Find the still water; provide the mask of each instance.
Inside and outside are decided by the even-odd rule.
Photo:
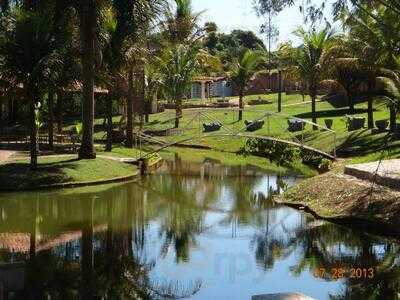
[[[397,299],[400,288],[400,245],[382,238],[321,221],[293,209],[274,204],[270,197],[296,182],[296,177],[280,177],[253,167],[225,167],[212,160],[199,164],[188,163],[178,159],[165,164],[161,171],[136,183],[53,192],[0,194],[0,291],[6,299],[128,299],[167,299],[180,298],[203,299],[251,299],[252,295],[283,292],[301,292],[317,299]]]

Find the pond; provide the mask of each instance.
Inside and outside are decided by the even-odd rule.
[[[283,292],[301,292],[316,299],[397,299],[400,288],[400,244],[379,237],[318,220],[307,214],[272,203],[271,196],[296,183],[296,176],[278,176],[254,167],[226,167],[213,160],[208,160],[203,163],[190,163],[177,159],[166,163],[160,171],[137,182],[117,185],[49,192],[0,194],[0,288],[6,299],[49,299],[102,298],[113,299],[140,298],[159,299],[179,297],[195,299],[251,299],[252,295]]]

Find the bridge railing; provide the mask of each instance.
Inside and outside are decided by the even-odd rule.
[[[243,110],[243,121],[238,121],[239,108],[214,108],[212,109],[194,109],[184,110],[179,127],[175,128],[175,118],[174,111],[160,119],[155,118],[149,123],[145,125],[141,134],[143,139],[153,143],[155,141],[163,147],[167,147],[179,143],[183,143],[191,145],[211,145],[220,144],[222,150],[229,150],[229,146],[237,145],[237,142],[233,143],[232,140],[247,138],[260,138],[269,139],[296,145],[301,147],[313,149],[331,156],[335,156],[336,148],[336,132],[319,124],[315,124],[308,120],[302,119],[284,114],[260,110],[251,108]],[[263,127],[254,131],[249,131],[245,123],[246,119],[248,121],[263,121]],[[208,123],[220,123],[221,127],[217,130],[213,132],[205,132],[202,125]],[[212,143],[208,141],[218,139],[218,143]],[[297,126],[290,126],[291,123],[297,123]]]

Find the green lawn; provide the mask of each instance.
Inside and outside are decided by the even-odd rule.
[[[362,130],[348,133],[344,116],[348,113],[348,109],[335,107],[331,103],[318,101],[317,105],[318,117],[318,123],[324,126],[324,119],[333,119],[333,129],[336,133],[336,137],[332,133],[321,130],[313,131],[309,123],[303,135],[286,132],[288,118],[284,115],[311,120],[311,105],[307,96],[304,103],[301,94],[289,95],[283,94],[283,115],[277,115],[269,117],[269,126],[267,120],[264,127],[255,133],[262,135],[271,135],[279,138],[291,140],[295,137],[299,140],[303,140],[304,144],[328,152],[332,151],[335,140],[339,155],[351,158],[350,163],[369,161],[379,159],[382,152],[378,150],[384,146],[385,134],[372,135],[370,130]],[[247,106],[242,122],[237,122],[237,112],[229,112],[218,110],[185,110],[181,123],[181,127],[186,127],[185,131],[174,136],[166,138],[160,137],[159,139],[171,142],[183,140],[187,137],[199,136],[196,140],[184,142],[190,144],[199,144],[217,150],[228,152],[237,152],[244,142],[244,138],[239,138],[219,136],[204,138],[199,138],[203,123],[217,121],[222,122],[227,131],[236,131],[245,129],[244,121],[257,119],[266,112],[277,112],[277,94],[245,96],[245,101],[259,98],[271,101],[271,104]],[[175,110],[167,110],[161,114],[150,115],[150,122],[144,127],[148,130],[160,130],[173,128]],[[389,119],[389,114],[385,104],[378,100],[374,103],[374,120]],[[392,151],[384,153],[384,158],[395,158],[400,157],[400,141],[391,141],[386,148]],[[355,115],[367,118],[367,103],[356,104],[356,111]],[[132,151],[119,147],[114,150],[112,155],[119,156],[133,156]],[[96,138],[101,139],[105,134],[101,124],[103,119],[96,119]],[[206,116],[195,119],[196,114],[200,111],[204,111]],[[113,119],[116,124],[121,120],[118,116]],[[224,133],[223,129],[219,133]]]
[[[125,164],[112,160],[99,158],[95,160],[77,160],[74,156],[54,157],[47,157],[39,158],[38,170],[34,171],[29,170],[29,160],[20,160],[10,163],[0,165],[0,190],[19,190],[36,189],[50,186],[77,183],[89,183],[110,180],[122,177],[134,176],[138,172],[134,166]]]
[[[349,113],[347,108],[336,108],[328,102],[317,102],[318,120],[319,125],[324,125],[324,119],[333,119],[333,128],[336,132],[336,136],[329,132],[321,130],[313,131],[312,126],[308,124],[302,137],[297,133],[289,133],[286,131],[287,127],[287,118],[285,115],[297,117],[303,119],[311,120],[311,104],[302,101],[302,95],[287,95],[283,94],[283,105],[290,105],[283,107],[283,115],[274,115],[269,118],[269,127],[266,120],[265,127],[256,132],[260,135],[271,135],[279,138],[291,140],[296,136],[299,140],[303,140],[305,144],[327,152],[333,151],[336,137],[336,147],[343,152],[352,152],[358,156],[370,155],[371,147],[372,144],[377,149],[385,134],[372,135],[369,130],[362,130],[348,133],[344,116]],[[272,104],[251,106],[246,108],[242,122],[237,122],[237,113],[227,113],[223,111],[207,111],[208,122],[215,121],[221,121],[227,130],[238,131],[245,127],[244,120],[253,120],[258,118],[266,112],[276,112],[277,108],[277,95],[255,95],[246,97],[246,101],[260,97],[272,101]],[[232,152],[236,152],[243,143],[243,138],[224,137],[218,136],[205,139],[197,139],[190,143],[201,144],[219,150]],[[207,118],[203,117],[198,121],[195,117],[199,110],[185,111],[184,116],[181,122],[181,126],[188,128],[185,132],[174,137],[169,137],[168,141],[177,141],[200,133],[202,123],[207,122]],[[165,129],[173,127],[173,123],[174,111],[170,110],[163,113],[151,116],[150,122],[147,129]],[[376,100],[374,115],[375,120],[388,119],[389,115],[385,104]],[[367,103],[356,104],[356,111],[355,115],[367,118]],[[391,146],[396,149],[399,143],[393,142]],[[396,151],[392,151],[390,156],[397,156]],[[192,123],[188,125],[190,119],[194,119]],[[169,118],[172,118],[167,122],[165,121]],[[363,150],[362,144],[366,146]]]

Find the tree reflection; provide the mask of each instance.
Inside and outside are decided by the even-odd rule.
[[[344,284],[344,289],[336,295],[330,295],[330,299],[396,299],[400,290],[400,248],[397,243],[383,242],[375,237],[356,230],[352,230],[330,223],[316,220],[308,215],[302,218],[297,226],[291,227],[283,221],[269,234],[260,233],[255,236],[254,241],[256,246],[255,255],[258,262],[262,262],[266,269],[271,268],[277,260],[281,260],[292,254],[296,254],[296,264],[290,267],[290,271],[296,277],[306,271],[317,276],[316,270],[321,269],[325,270],[323,279],[329,281],[342,280]],[[362,276],[358,278],[351,278],[351,268],[374,268],[374,277]],[[347,271],[342,278],[335,278],[334,269],[341,269]]]
[[[395,299],[400,289],[400,244],[316,219],[273,203],[271,197],[281,192],[288,180],[283,177],[261,175],[249,168],[219,168],[208,161],[206,166],[199,164],[192,166],[178,160],[174,166],[174,175],[160,174],[146,178],[139,184],[128,184],[100,190],[82,190],[58,193],[19,194],[0,201],[0,217],[1,261],[8,262],[23,259],[26,263],[25,289],[18,297],[30,299],[74,299],[79,298],[126,299],[131,298],[152,299],[175,298],[189,296],[199,291],[201,283],[188,284],[171,281],[155,281],[155,275],[164,276],[155,263],[173,263],[174,267],[185,262],[190,266],[192,252],[210,246],[201,244],[201,235],[213,243],[220,243],[219,237],[227,238],[233,228],[233,238],[251,251],[259,268],[270,272],[278,262],[289,258],[292,262],[290,269],[291,275],[314,274],[316,269],[323,268],[328,271],[334,268],[375,268],[374,278],[359,279],[346,277],[341,280],[343,288],[340,292],[330,295],[331,299]],[[334,281],[333,274],[327,271],[323,280]],[[19,240],[18,248],[8,242]]]

